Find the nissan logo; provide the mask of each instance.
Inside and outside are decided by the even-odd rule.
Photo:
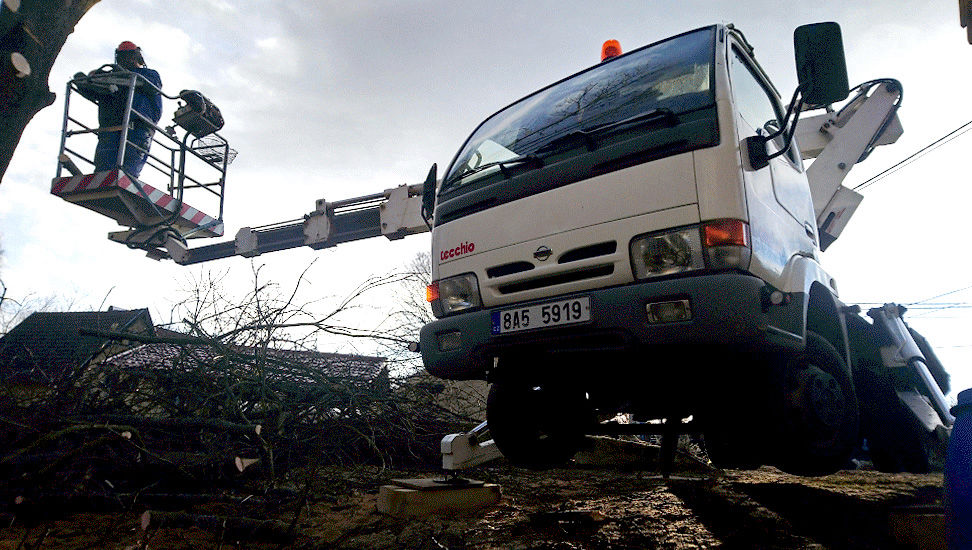
[[[542,245],[534,252],[533,257],[539,261],[545,261],[552,255],[552,251],[546,246]]]

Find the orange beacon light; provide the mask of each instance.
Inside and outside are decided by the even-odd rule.
[[[604,42],[602,46],[601,55],[601,60],[602,62],[608,59],[618,56],[622,54],[622,50],[619,41],[611,39]]]

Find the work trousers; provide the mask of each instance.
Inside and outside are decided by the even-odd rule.
[[[137,178],[146,162],[154,133],[154,128],[138,122],[133,122],[129,129],[122,168],[130,177]],[[99,133],[99,138],[94,157],[95,171],[104,171],[117,168],[117,161],[119,152],[121,131]]]

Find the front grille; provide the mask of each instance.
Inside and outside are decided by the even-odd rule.
[[[573,249],[561,255],[557,262],[563,264],[612,254],[616,252],[618,244],[614,241],[609,241],[586,246],[579,248]]]
[[[525,291],[584,280],[609,276],[614,273],[614,264],[605,264],[568,272],[556,274],[499,286],[497,290],[502,294],[508,294]]]
[[[534,265],[528,262],[520,261],[487,268],[486,273],[488,278],[495,278],[527,271],[534,269]]]

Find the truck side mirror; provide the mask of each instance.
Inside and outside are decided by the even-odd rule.
[[[769,165],[769,156],[766,148],[767,140],[765,136],[749,136],[744,141],[750,165],[753,170],[759,170]]]
[[[794,45],[796,66],[800,88],[803,93],[803,102],[812,105],[825,105],[844,100],[849,94],[849,89],[846,64],[839,25],[833,21],[800,26],[794,32]]]
[[[750,164],[755,171],[767,166],[769,160],[785,153],[790,148],[802,105],[826,105],[846,99],[849,94],[849,87],[840,29],[837,23],[827,22],[800,26],[794,32],[795,59],[799,82],[798,93],[795,93],[780,129],[769,136],[754,136],[746,138],[745,143]],[[772,154],[768,154],[766,147],[767,142],[780,136],[784,138],[783,146]]]
[[[431,219],[434,209],[434,205],[437,177],[437,164],[434,163],[431,167],[423,186],[422,207],[422,215],[427,220]]]

